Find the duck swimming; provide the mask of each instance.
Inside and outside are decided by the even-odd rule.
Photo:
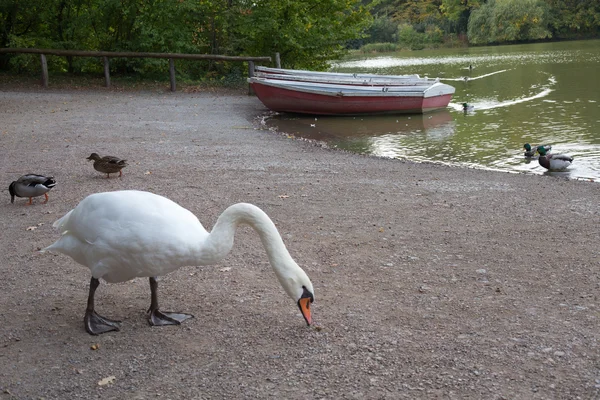
[[[533,146],[528,143],[525,143],[523,147],[525,150],[524,156],[527,157],[534,157],[539,148],[544,148],[546,152],[550,151],[552,147],[551,145],[541,145]]]
[[[547,154],[546,148],[538,146],[538,151],[540,155],[538,161],[541,166],[549,170],[563,170],[570,166],[573,161],[573,157],[565,154]]]
[[[82,200],[76,207],[53,224],[62,235],[56,242],[41,251],[55,250],[69,256],[78,263],[89,268],[91,272],[91,279],[84,324],[88,333],[95,335],[120,329],[120,322],[106,318],[96,313],[94,305],[94,297],[101,278],[110,283],[127,281],[137,277],[149,277],[151,300],[147,318],[151,326],[178,325],[193,315],[159,310],[157,277],[165,275],[184,266],[212,265],[224,259],[233,247],[236,228],[242,224],[250,225],[259,235],[275,274],[286,293],[295,301],[308,325],[312,322],[310,305],[314,300],[313,285],[306,274],[291,257],[272,220],[258,207],[245,203],[234,204],[226,209],[219,217],[211,232],[207,232],[194,214],[169,199],[152,193],[139,191],[117,191],[93,194]]]
[[[107,156],[101,157],[97,153],[93,153],[85,159],[92,161],[94,161],[93,165],[94,169],[100,172],[107,174],[107,178],[110,178],[110,173],[114,173],[119,172],[119,177],[123,176],[122,175],[122,169],[127,166],[126,160],[111,156]]]
[[[29,199],[28,205],[32,205],[32,198],[44,195],[45,199],[44,204],[47,203],[49,198],[47,193],[57,184],[53,177],[34,174],[27,174],[20,177],[9,185],[9,192],[11,196],[11,203],[14,203],[14,197],[28,197]]]

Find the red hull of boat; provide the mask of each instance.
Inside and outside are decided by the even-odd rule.
[[[309,93],[253,83],[252,87],[258,97],[265,106],[274,111],[322,115],[348,115],[371,114],[412,113],[421,113],[446,108],[452,98],[452,94],[448,94],[430,97],[416,96],[331,96],[313,93]]]

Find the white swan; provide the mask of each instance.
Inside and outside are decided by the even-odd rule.
[[[312,323],[310,305],[314,300],[314,290],[309,278],[290,256],[273,222],[261,209],[251,204],[241,203],[230,206],[220,216],[210,234],[205,230],[195,215],[167,198],[152,193],[137,191],[118,191],[92,194],[52,225],[63,234],[58,241],[42,250],[55,250],[67,255],[91,270],[92,275],[87,306],[84,321],[87,332],[94,335],[119,329],[119,321],[110,320],[97,314],[94,309],[94,294],[101,278],[108,282],[122,282],[138,277],[149,277],[151,292],[151,304],[147,314],[150,325],[176,325],[193,315],[159,311],[156,278],[184,266],[194,266],[215,264],[224,258],[233,247],[235,230],[239,224],[248,224],[258,233],[277,277],[287,294],[295,300],[308,325]]]

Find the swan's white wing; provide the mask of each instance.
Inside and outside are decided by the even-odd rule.
[[[110,282],[124,281],[137,277],[160,276],[192,262],[194,252],[206,237],[207,233],[198,220],[192,213],[164,197],[145,192],[131,191],[122,191],[95,194],[87,197],[73,210],[55,223],[62,235],[59,241],[45,249],[59,251],[70,256],[77,262],[90,268],[94,277],[101,277]]]

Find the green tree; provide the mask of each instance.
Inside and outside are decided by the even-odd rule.
[[[485,43],[497,43],[544,39],[551,37],[551,33],[549,29],[549,6],[542,0],[491,0],[471,13],[468,28],[469,41],[474,44]]]
[[[478,8],[482,5],[483,1],[481,0],[442,0],[442,4],[440,5],[440,9],[444,16],[450,20],[455,21],[461,18],[461,16],[465,14],[469,14],[472,10]]]
[[[495,0],[488,0],[490,1],[471,13],[468,23],[468,36],[470,43],[477,44],[481,44],[493,42],[492,31],[495,27],[495,22],[493,12],[495,4]]]
[[[466,32],[468,27],[468,23],[472,10],[479,8],[483,2],[483,0],[442,0],[442,4],[440,6],[440,11],[455,32]]]
[[[401,0],[396,2],[396,10],[393,15],[395,20],[404,22],[408,22],[414,25],[421,25],[423,31],[425,25],[436,23],[440,23],[443,17],[440,11],[442,0]]]
[[[395,42],[397,34],[398,27],[398,23],[394,21],[388,16],[376,16],[372,24],[367,31],[368,37],[367,43],[374,43]]]
[[[363,37],[372,20],[369,8],[361,5],[360,0],[306,0],[301,2],[293,0],[152,0],[28,0],[26,8],[24,0],[1,0],[0,5],[0,47],[42,47],[92,50],[178,52],[241,55],[270,55],[280,51],[285,66],[320,67],[343,54],[347,41]],[[111,65],[121,70],[147,72],[156,67],[164,67],[165,59],[116,59]],[[69,60],[67,70],[86,70],[85,62],[97,64],[97,60],[84,60],[77,58],[79,64]],[[10,55],[14,61],[20,57]]]
[[[279,51],[284,67],[322,68],[331,60],[339,57],[346,52],[345,45],[349,40],[364,37],[366,30],[373,20],[367,7],[362,6],[358,0],[257,0],[246,9],[240,9],[241,17],[236,19],[237,25],[232,26],[231,37],[239,52],[250,55],[269,55]]]
[[[600,1],[596,0],[545,0],[550,7],[551,11],[551,28],[555,35],[561,37],[573,37],[599,35],[600,31]]]
[[[424,48],[424,35],[419,33],[415,31],[414,27],[410,24],[405,23],[398,26],[398,40],[401,46],[410,49],[415,50],[419,50]]]

